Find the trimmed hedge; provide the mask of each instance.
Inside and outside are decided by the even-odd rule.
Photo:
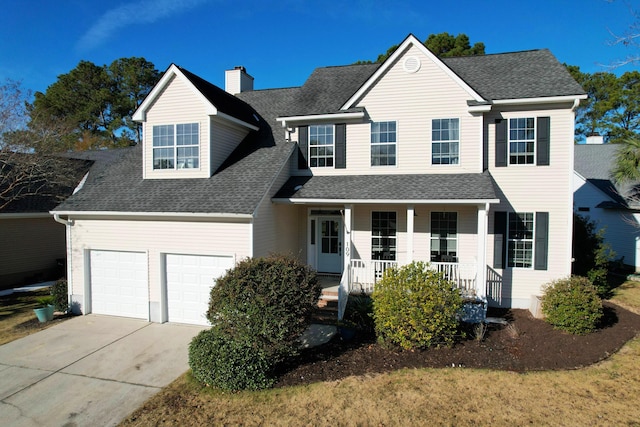
[[[312,312],[317,305],[321,290],[315,272],[292,257],[276,255],[268,258],[245,259],[219,279],[211,290],[209,306],[206,316],[213,325],[211,329],[200,334],[192,341],[189,351],[189,363],[195,378],[200,382],[226,390],[259,389],[269,387],[274,383],[273,373],[278,364],[298,351],[299,337],[310,324]]]
[[[68,285],[66,279],[58,279],[51,288],[50,293],[53,299],[53,305],[55,306],[55,310],[61,312],[66,313],[69,307],[68,302],[69,299],[68,294]]]
[[[545,286],[542,298],[542,311],[545,316],[545,320],[556,328],[574,334],[586,334],[595,330],[603,315],[602,302],[595,287],[588,278],[579,276],[571,276],[571,277],[554,281]]]
[[[191,342],[189,348],[189,364],[191,368],[193,377],[203,384],[228,391],[249,390],[256,390],[271,387],[275,381],[271,375],[273,365],[261,348],[248,341],[233,337],[215,328],[201,331]]]
[[[377,285],[372,295],[373,301],[373,313],[378,340],[384,343],[397,345],[404,349],[421,349],[433,346],[448,345],[453,343],[458,324],[458,314],[462,306],[462,299],[458,290],[454,288],[452,283],[444,278],[442,274],[428,268],[428,264],[421,262],[415,262],[398,268],[390,268],[386,270],[383,278]]]

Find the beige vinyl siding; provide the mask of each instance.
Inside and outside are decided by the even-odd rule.
[[[211,166],[210,175],[212,175],[222,164],[226,159],[240,143],[249,132],[248,129],[233,125],[216,117],[211,117],[210,128]]]
[[[317,175],[371,174],[448,173],[481,173],[481,151],[482,117],[469,115],[467,102],[472,97],[439,67],[416,48],[412,46],[388,71],[356,105],[365,108],[371,121],[397,121],[397,133],[396,166],[371,166],[370,155],[370,123],[347,124],[347,169],[313,168],[313,173]],[[460,165],[431,165],[431,134],[432,120],[444,118],[458,118],[460,127]],[[408,55],[420,57],[421,67],[417,73],[408,73],[403,69],[402,60]]]
[[[201,178],[210,176],[209,151],[208,137],[210,133],[209,124],[209,117],[206,112],[206,105],[201,95],[197,94],[194,88],[182,79],[174,76],[157,98],[153,105],[148,109],[143,127],[144,161],[144,178]],[[174,170],[153,170],[153,125],[185,124],[186,123],[199,123],[199,145],[199,168]]]
[[[64,259],[66,255],[65,242],[65,226],[55,222],[51,217],[40,218],[0,219],[0,271],[0,288],[18,283],[24,278],[41,273],[49,274],[58,269],[57,259]]]
[[[492,205],[489,216],[488,261],[492,265],[493,255],[494,211],[524,212],[549,212],[548,266],[547,270],[513,268],[496,271],[506,278],[505,283],[510,283],[502,289],[502,298],[505,304],[509,304],[509,299],[513,307],[528,308],[531,295],[540,295],[542,286],[551,280],[570,275],[571,265],[571,244],[573,187],[572,183],[573,171],[574,118],[569,104],[537,108],[495,111],[486,118],[486,132],[489,143],[488,158],[489,170],[499,189],[498,193],[503,201],[498,205]],[[520,117],[550,117],[550,166],[522,165],[509,165],[505,167],[495,167],[495,119],[501,117],[505,119]]]
[[[271,197],[284,185],[290,176],[289,164],[285,164],[277,178],[274,181],[266,197],[264,197],[258,208],[254,217],[253,230],[253,256],[257,257],[266,256],[272,253],[281,253],[297,255],[298,251],[298,238],[297,234],[298,226],[298,216],[297,207],[292,205],[276,204],[271,201]]]
[[[72,285],[71,294],[83,295],[86,275],[85,266],[85,258],[86,252],[93,249],[104,250],[146,252],[148,256],[149,299],[152,303],[161,301],[162,267],[161,262],[162,254],[170,253],[176,254],[211,255],[233,256],[237,261],[250,255],[250,223],[229,221],[210,222],[150,221],[98,219],[75,219],[74,224],[71,228],[72,248]]]

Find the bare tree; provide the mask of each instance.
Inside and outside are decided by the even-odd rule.
[[[621,45],[633,50],[631,54],[624,58],[616,61],[608,67],[613,68],[617,68],[629,64],[636,64],[640,63],[640,14],[627,2],[627,6],[632,17],[633,17],[633,21],[625,31],[621,33],[609,30],[612,38],[608,44],[612,46]],[[611,4],[613,0],[608,0]]]

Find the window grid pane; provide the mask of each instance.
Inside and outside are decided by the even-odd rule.
[[[510,164],[533,164],[535,155],[535,118],[514,118],[509,120],[509,160]]]
[[[457,261],[457,212],[431,212],[431,261],[444,261],[453,262]]]
[[[396,212],[372,212],[372,260],[396,260],[396,233],[397,229],[396,216]]]
[[[513,267],[530,268],[533,264],[533,248],[534,226],[534,213],[516,213],[510,212],[508,223],[508,249],[507,254],[509,267]]]
[[[432,164],[459,164],[459,119],[432,119]]]
[[[165,125],[159,125],[153,126],[152,147],[153,145],[153,169],[168,169],[199,168],[199,127],[198,123],[187,123],[189,124]]]
[[[396,165],[396,121],[389,121],[387,122],[375,122],[371,123],[371,166],[392,166]]]
[[[333,167],[334,163],[334,142],[333,125],[314,125],[309,127],[309,162],[311,167]]]

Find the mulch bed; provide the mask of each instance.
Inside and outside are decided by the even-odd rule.
[[[640,316],[611,303],[604,302],[605,315],[600,329],[588,335],[578,336],[555,330],[547,323],[532,316],[528,310],[490,310],[489,316],[500,317],[509,321],[508,325],[490,325],[482,341],[478,341],[473,338],[461,339],[452,347],[436,348],[419,351],[388,350],[375,343],[375,337],[359,335],[349,341],[344,341],[337,335],[327,344],[304,351],[280,370],[276,387],[281,387],[342,379],[349,376],[382,373],[405,368],[441,368],[446,367],[479,368],[522,372],[526,371],[575,369],[593,364],[606,358],[616,352],[628,341],[640,333]]]

